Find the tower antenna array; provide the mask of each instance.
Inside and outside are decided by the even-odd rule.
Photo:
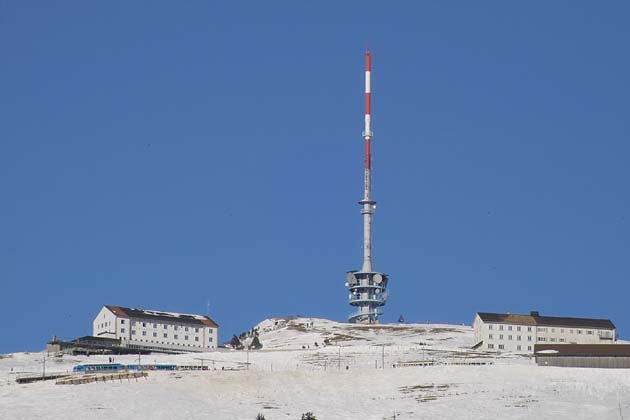
[[[388,274],[373,271],[372,264],[372,255],[371,232],[372,216],[376,207],[376,202],[371,197],[371,141],[372,137],[371,124],[371,55],[369,49],[365,54],[365,111],[363,136],[364,142],[364,179],[363,198],[358,202],[361,207],[361,213],[363,217],[363,263],[360,271],[348,271],[347,276],[346,286],[349,290],[349,304],[357,309],[349,316],[347,321],[355,323],[378,323],[378,319],[382,312],[380,308],[386,304],[387,294]]]

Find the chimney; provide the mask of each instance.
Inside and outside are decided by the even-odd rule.
[[[530,316],[534,317],[538,317],[540,316],[538,311],[530,311]]]

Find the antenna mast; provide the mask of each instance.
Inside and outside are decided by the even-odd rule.
[[[387,297],[386,287],[388,282],[388,275],[373,271],[372,264],[371,225],[376,203],[371,197],[371,141],[372,137],[371,124],[371,55],[369,49],[365,54],[365,105],[364,130],[362,134],[364,141],[364,187],[363,198],[358,202],[361,206],[361,213],[363,217],[363,262],[361,271],[348,271],[346,286],[349,291],[349,302],[351,306],[357,307],[357,311],[349,315],[348,322],[361,323],[378,323],[378,317],[383,313],[379,308],[385,305]]]

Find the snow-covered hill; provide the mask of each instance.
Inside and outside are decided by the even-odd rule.
[[[302,413],[312,410],[319,420],[359,420],[406,419],[585,419],[608,420],[630,418],[630,371],[538,367],[529,358],[506,354],[500,356],[471,349],[472,333],[471,327],[428,324],[359,326],[312,318],[277,318],[263,321],[255,327],[264,348],[258,351],[223,350],[200,354],[141,356],[141,363],[201,364],[212,367],[209,371],[150,372],[147,379],[76,385],[55,385],[52,381],[17,386],[15,376],[29,372],[41,372],[45,358],[47,371],[69,371],[78,363],[106,363],[109,356],[76,357],[72,356],[48,357],[42,353],[22,353],[0,356],[0,419],[23,420],[29,419],[68,420],[110,419],[114,418],[164,420],[254,420],[257,413],[263,413],[267,420],[288,419],[299,420]],[[392,367],[396,362],[436,361],[433,367]],[[138,356],[116,356],[118,363],[137,363]],[[487,365],[456,365],[449,362],[494,362]]]
[[[317,318],[272,318],[264,321],[255,326],[252,330],[257,332],[262,343],[268,349],[296,349],[316,347],[324,345],[357,346],[373,345],[428,346],[437,346],[451,348],[463,348],[472,346],[472,328],[467,326],[460,326],[436,324],[396,324],[366,325],[343,323]]]

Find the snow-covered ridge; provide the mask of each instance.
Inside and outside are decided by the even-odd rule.
[[[470,348],[473,344],[473,332],[471,327],[465,326],[442,324],[373,324],[369,325],[342,323],[318,318],[285,317],[265,319],[244,334],[244,338],[257,334],[264,349],[292,349],[313,348],[333,345],[346,347],[351,346],[379,345],[398,346],[435,346],[449,348]]]

